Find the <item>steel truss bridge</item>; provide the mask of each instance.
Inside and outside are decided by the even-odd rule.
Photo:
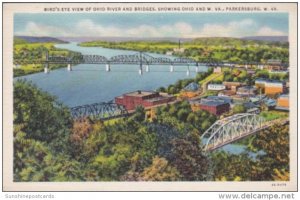
[[[266,122],[261,116],[255,114],[247,113],[243,113],[239,114],[236,114],[232,116],[216,121],[211,127],[207,129],[201,137],[202,142],[204,142],[203,151],[208,152],[215,150],[228,144],[250,135],[254,134],[275,124],[279,123],[283,124],[288,122],[288,119],[282,120],[274,120]]]
[[[128,112],[124,106],[116,104],[117,103],[111,102],[100,102],[102,103],[97,103],[88,105],[84,105],[70,108],[71,116],[72,116],[74,120],[81,120],[88,117],[92,120],[102,120],[102,121],[120,117],[128,116]]]
[[[174,71],[174,66],[184,65],[188,67],[188,74],[189,72],[189,66],[195,66],[198,73],[198,66],[204,66],[213,67],[217,66],[222,67],[235,67],[236,64],[245,66],[252,65],[264,65],[257,62],[238,63],[226,62],[221,62],[210,59],[205,60],[207,61],[200,62],[190,58],[178,57],[158,57],[154,56],[141,52],[136,53],[131,55],[118,55],[108,58],[101,55],[87,55],[77,54],[70,56],[56,56],[50,55],[47,51],[45,60],[37,59],[36,61],[32,61],[32,64],[44,64],[45,73],[49,73],[49,64],[67,64],[70,72],[72,69],[72,65],[85,64],[106,64],[106,71],[111,71],[111,65],[118,64],[126,64],[139,65],[139,71],[141,75],[143,70],[142,65],[146,66],[145,72],[149,72],[150,70],[149,65],[170,65],[170,72]],[[287,67],[287,64],[283,64],[281,65]],[[273,65],[272,63],[267,65]]]

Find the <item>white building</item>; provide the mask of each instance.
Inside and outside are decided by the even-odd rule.
[[[206,89],[210,90],[217,91],[225,90],[225,85],[221,84],[208,84],[208,88]]]

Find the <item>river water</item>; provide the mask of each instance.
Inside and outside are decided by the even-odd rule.
[[[42,72],[21,77],[31,81],[43,90],[48,92],[53,95],[57,96],[59,101],[70,107],[101,102],[106,102],[114,99],[115,97],[131,91],[142,90],[155,90],[162,86],[167,86],[176,82],[177,80],[182,79],[196,77],[195,67],[190,66],[190,75],[187,77],[187,66],[174,66],[174,72],[169,72],[169,66],[165,65],[158,65],[150,66],[150,72],[145,72],[145,66],[144,69],[143,76],[138,74],[139,65],[111,65],[111,72],[105,72],[105,65],[85,64],[81,64],[79,65],[73,66],[73,71],[69,72],[66,68],[57,69],[52,71],[48,74]],[[110,49],[98,47],[81,47],[74,43],[70,43],[66,44],[57,44],[56,47],[70,50],[82,53],[83,54],[101,55],[109,58],[116,55],[131,55],[137,53],[136,51],[131,51],[115,49]],[[200,66],[198,71],[206,71],[208,67]],[[147,53],[152,56],[162,57],[163,55]],[[170,57],[164,55],[164,57]]]
[[[79,65],[73,66],[73,70],[70,72],[65,68],[53,70],[48,74],[43,73],[43,72],[16,78],[14,79],[25,79],[34,83],[41,89],[57,97],[59,101],[70,107],[101,102],[105,102],[115,99],[113,98],[127,92],[139,90],[154,90],[162,86],[165,87],[176,82],[177,80],[182,79],[195,77],[196,73],[194,67],[190,67],[190,76],[186,75],[187,66],[175,66],[172,74],[169,70],[169,66],[163,65],[150,66],[150,72],[144,72],[142,76],[138,74],[139,65],[112,65],[110,73],[105,71],[105,65],[83,64]],[[56,47],[70,50],[82,53],[84,55],[90,54],[95,55],[101,55],[109,58],[116,55],[131,55],[137,53],[136,51],[131,51],[115,49],[110,49],[98,47],[81,47],[74,43],[70,43],[66,44],[57,44]],[[240,154],[246,150],[246,146],[230,144],[219,149],[235,154]],[[207,71],[207,66],[200,66],[198,71]],[[156,57],[162,57],[162,55],[149,53],[147,54]],[[249,156],[256,157],[254,153]]]

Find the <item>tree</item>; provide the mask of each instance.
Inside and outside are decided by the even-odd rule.
[[[14,160],[13,165],[14,177],[14,181],[81,181],[84,179],[81,175],[82,168],[80,163],[76,161],[71,159],[67,154],[63,153],[57,154],[53,154],[51,150],[45,142],[37,141],[33,139],[28,139],[25,132],[21,131],[23,125],[14,125]]]
[[[209,162],[205,155],[202,153],[202,149],[200,149],[200,143],[198,134],[190,133],[185,139],[181,139],[177,138],[171,141],[172,147],[172,153],[167,158],[172,166],[173,166],[178,170],[182,177],[181,181],[202,181],[208,179],[208,174]]]
[[[62,147],[67,147],[67,142],[69,138],[70,130],[72,124],[70,114],[67,108],[61,104],[52,96],[38,89],[34,85],[23,80],[18,80],[14,82],[14,124],[22,124],[22,131],[27,132],[26,137],[44,142],[51,144],[52,148],[60,152],[65,149]]]
[[[213,165],[212,167],[213,169],[213,174],[214,180],[219,181],[234,181],[238,180],[245,181],[250,181],[252,178],[252,169],[254,165],[254,161],[245,153],[238,155],[231,154],[224,151],[219,151],[221,152],[214,152],[211,157]]]
[[[145,110],[143,106],[137,106],[135,110],[135,113],[133,117],[136,121],[141,122],[145,120],[146,114]]]
[[[244,105],[240,104],[236,105],[235,105],[232,110],[234,114],[241,113],[247,112],[246,111],[246,109]]]
[[[156,156],[153,159],[151,166],[145,168],[141,175],[139,179],[143,181],[176,181],[180,180],[180,174],[177,169],[171,166],[165,158],[161,158]]]
[[[274,124],[273,126],[259,133],[253,141],[252,145],[256,148],[263,151],[265,153],[257,157],[258,161],[256,167],[255,165],[256,170],[255,175],[255,180],[269,180],[280,179],[280,177],[283,179],[287,179],[286,176],[290,175],[289,174],[289,126],[287,125],[283,126],[278,124]]]

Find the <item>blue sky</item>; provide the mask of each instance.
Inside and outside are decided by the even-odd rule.
[[[288,13],[237,13],[233,14],[223,13],[164,13],[155,13],[147,14],[143,13],[123,14],[113,14],[109,13],[105,14],[44,14],[39,13],[35,14],[23,14],[19,13],[14,15],[14,34],[16,35],[66,37],[80,37],[84,36],[93,37],[99,36],[132,37],[234,37],[257,36],[277,36],[288,35]]]

